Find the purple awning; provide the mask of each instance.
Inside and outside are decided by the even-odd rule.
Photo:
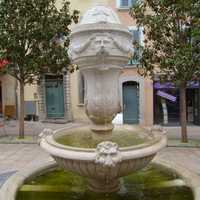
[[[154,88],[157,89],[165,89],[176,88],[174,84],[170,82],[163,83],[157,82],[154,83]],[[199,82],[195,81],[190,81],[189,83],[188,81],[187,88],[200,88],[200,82],[198,81]]]
[[[175,88],[174,84],[170,82],[162,83],[162,84],[159,82],[155,82],[154,84],[154,88],[159,89],[171,88]]]

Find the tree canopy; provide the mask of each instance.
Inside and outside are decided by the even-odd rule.
[[[65,0],[61,0],[62,4],[60,10],[56,6],[56,0],[0,0],[0,59],[3,63],[4,67],[1,67],[1,71],[9,74],[18,80],[20,88],[20,100],[19,123],[19,134],[20,138],[24,138],[24,85],[28,83],[32,83],[40,78],[43,74],[48,73],[58,74],[65,70],[69,70],[70,62],[68,55],[68,53],[70,26],[74,20],[75,24],[78,20],[79,11],[75,10],[71,13],[70,8],[70,3]]]
[[[180,101],[180,119],[182,138],[182,142],[187,142],[187,121],[186,98],[186,92],[187,84],[191,81],[200,81],[200,0],[138,0],[135,6],[130,11],[131,16],[135,19],[138,26],[142,26],[144,28],[145,42],[144,48],[138,44],[135,44],[136,49],[142,53],[142,57],[139,57],[140,63],[138,66],[138,71],[141,75],[149,77],[155,80],[166,82],[173,82],[178,89],[179,87]]]
[[[6,68],[6,72],[13,76],[21,82],[30,83],[40,75],[47,72],[51,72],[55,73],[60,72],[63,68],[67,68],[70,62],[67,50],[69,43],[70,26],[73,21],[77,23],[79,11],[75,10],[71,13],[70,8],[70,2],[63,0],[62,5],[60,9],[56,8],[55,4],[55,0],[2,0],[0,2],[0,59],[5,59],[9,61],[9,63]],[[62,45],[58,44],[62,43]]]
[[[142,57],[140,57],[140,61],[139,72],[145,76],[157,77],[162,81],[173,81],[177,86],[188,81],[199,79],[200,75],[200,0],[144,0],[139,2],[130,11],[131,16],[136,19],[137,24],[144,27],[145,40],[145,44],[144,48],[139,46],[136,47],[142,50]]]

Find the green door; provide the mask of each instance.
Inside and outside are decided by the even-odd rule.
[[[50,118],[63,118],[64,116],[64,98],[63,83],[63,79],[58,78],[57,80],[55,77],[48,77],[46,80],[46,99],[47,117]]]
[[[129,81],[131,82],[125,82],[123,85],[123,122],[126,124],[138,124],[139,120],[139,103],[138,88],[139,88],[137,83],[135,82]]]

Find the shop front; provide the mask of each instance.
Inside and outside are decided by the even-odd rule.
[[[180,123],[180,112],[179,108],[180,103],[179,90],[171,83],[166,83],[162,84],[158,82],[154,82],[154,124],[171,125],[179,125]],[[187,118],[188,125],[189,124],[191,124],[200,125],[200,83],[192,81],[188,83],[186,93]]]

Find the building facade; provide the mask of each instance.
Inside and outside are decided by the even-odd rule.
[[[171,125],[179,125],[180,121],[179,112],[179,91],[174,87],[167,87],[166,84],[162,85],[155,80],[154,81],[140,76],[137,71],[137,66],[139,63],[135,60],[130,60],[124,68],[119,79],[119,86],[121,98],[121,104],[122,112],[118,114],[114,122],[118,123],[139,124],[145,126],[150,126],[154,124]],[[137,40],[142,46],[144,41],[143,29],[142,27],[138,28],[134,19],[129,16],[129,9],[137,0],[104,0],[88,1],[72,0],[72,7],[80,10],[82,15],[91,7],[98,3],[111,7],[117,14],[122,24],[127,25],[133,36],[133,40]],[[87,118],[84,113],[84,81],[82,75],[78,72],[71,75],[71,98],[73,115],[75,120],[86,120]],[[187,116],[188,124],[200,125],[200,83],[191,84],[189,83],[187,91]]]
[[[154,124],[175,125],[179,125],[179,92],[175,87],[167,83],[163,84],[140,76],[137,71],[137,66],[140,63],[136,60],[130,60],[123,69],[119,79],[119,83],[121,111],[114,120],[115,123],[124,124],[139,124],[143,126],[150,126]],[[33,119],[33,116],[38,116],[39,120],[44,121],[65,123],[73,120],[78,121],[89,121],[85,113],[84,102],[85,85],[83,76],[78,70],[73,73],[63,72],[62,76],[56,76],[49,74],[45,75],[39,85],[27,85],[25,88],[25,114],[27,119]],[[143,28],[137,28],[135,20],[130,17],[129,12],[130,6],[135,3],[135,0],[75,0],[71,1],[71,8],[74,9],[80,10],[80,19],[87,10],[98,3],[111,7],[117,14],[122,24],[126,25],[129,29],[133,36],[133,40],[137,40],[142,46],[144,41]],[[16,98],[16,91],[19,92],[16,81],[12,77],[6,76],[0,76],[0,113],[7,112],[11,112],[16,115],[18,98]],[[200,84],[192,84],[188,86],[187,93],[187,115],[188,123],[193,124],[200,125]],[[56,4],[59,9],[60,6],[60,1],[57,0]]]

